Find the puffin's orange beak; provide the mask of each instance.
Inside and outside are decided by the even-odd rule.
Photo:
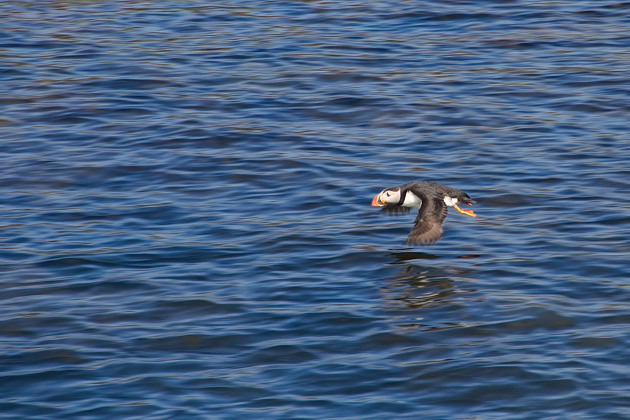
[[[379,203],[380,193],[373,198],[371,205],[374,206],[378,206],[380,207],[384,205]]]

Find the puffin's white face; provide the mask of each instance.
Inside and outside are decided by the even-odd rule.
[[[374,200],[378,206],[382,206],[386,204],[396,204],[399,202],[401,194],[400,188],[395,188],[391,189],[386,189],[381,192],[377,196]]]

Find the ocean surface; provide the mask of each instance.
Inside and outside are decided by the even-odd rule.
[[[169,1],[0,1],[0,419],[630,419],[630,1],[452,1]],[[450,210],[442,240],[431,246],[404,246],[415,215],[385,216],[369,203],[380,190],[414,180],[434,180],[463,190],[476,200],[477,219]]]

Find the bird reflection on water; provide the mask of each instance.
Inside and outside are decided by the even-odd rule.
[[[434,308],[456,304],[458,299],[480,299],[475,296],[476,289],[462,287],[463,280],[475,271],[468,268],[447,268],[438,264],[422,263],[418,260],[435,261],[444,257],[434,254],[409,251],[405,252],[395,252],[390,254],[396,261],[391,265],[403,265],[402,269],[393,276],[386,279],[387,284],[381,289],[387,306],[392,310],[404,310],[398,322],[399,326],[433,330],[463,326],[460,322],[451,322],[440,325],[428,325],[420,321],[423,317],[419,309]],[[475,258],[475,255],[463,255],[458,258]],[[414,314],[409,314],[410,310],[414,310]],[[417,262],[411,265],[409,261]]]

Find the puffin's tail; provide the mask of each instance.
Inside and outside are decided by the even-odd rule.
[[[476,203],[476,201],[472,199],[466,194],[465,193],[458,197],[457,197],[459,202],[469,205],[469,206]]]

